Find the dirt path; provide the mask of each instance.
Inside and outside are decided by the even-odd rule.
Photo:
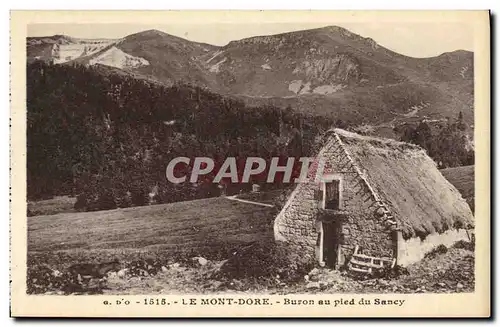
[[[237,201],[245,203],[257,205],[267,207],[274,207],[273,205],[256,202],[247,200],[240,199],[238,198],[234,195],[235,196],[227,196],[226,198],[230,200]]]

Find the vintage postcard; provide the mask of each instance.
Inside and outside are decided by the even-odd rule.
[[[24,317],[490,317],[490,34],[489,11],[12,11],[11,16],[11,316]]]

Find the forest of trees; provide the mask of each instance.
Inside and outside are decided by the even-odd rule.
[[[90,67],[75,65],[54,65],[37,62],[27,65],[27,182],[29,199],[49,198],[55,195],[77,195],[77,208],[81,210],[98,210],[147,204],[150,191],[155,190],[157,203],[165,203],[219,195],[220,189],[211,181],[218,169],[195,184],[190,183],[172,184],[165,179],[165,168],[171,159],[180,156],[192,158],[199,156],[214,158],[218,167],[229,155],[238,158],[238,170],[242,169],[247,157],[254,156],[269,158],[279,156],[283,158],[306,156],[314,152],[315,137],[333,124],[326,118],[296,113],[291,108],[281,109],[274,107],[247,107],[240,101],[229,99],[193,86],[181,85],[170,87],[126,75],[107,72],[100,67]],[[247,184],[227,184],[227,191],[234,193],[252,186]],[[191,167],[184,167],[187,173]]]
[[[470,165],[474,165],[474,149],[467,133],[467,125],[464,123],[461,111],[455,119],[449,119],[446,123],[436,124],[432,125],[426,122],[421,122],[417,125],[404,125],[396,128],[395,132],[400,135],[401,141],[417,144],[426,150],[430,157],[432,157],[440,169],[445,168]]]

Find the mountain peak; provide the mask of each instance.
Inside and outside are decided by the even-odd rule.
[[[126,37],[155,37],[162,36],[160,37],[167,36],[171,36],[171,35],[156,29],[151,29],[147,30],[135,33],[128,36]]]
[[[158,43],[156,44],[168,44],[173,45],[173,44],[189,46],[194,46],[197,42],[192,42],[183,38],[173,35],[167,33],[156,29],[150,29],[126,36],[123,40],[134,42],[138,42],[153,41]]]
[[[322,27],[316,29],[321,30],[333,32],[347,32],[351,34],[354,34],[345,28],[335,25],[330,25]]]
[[[164,32],[157,29],[148,29],[150,30],[146,30],[142,32],[139,32],[143,34],[160,35],[168,35],[168,34]]]
[[[348,29],[338,26],[332,25],[322,27],[304,30],[293,31],[270,35],[255,36],[229,42],[226,47],[232,46],[238,44],[271,43],[294,42],[298,40],[310,41],[314,39],[330,42],[332,38],[335,39],[340,39],[365,42],[374,47],[378,46],[374,40],[370,38],[365,38],[348,30]]]

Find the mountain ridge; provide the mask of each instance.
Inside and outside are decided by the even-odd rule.
[[[338,26],[326,26],[319,28],[262,36],[254,36],[229,42],[223,46],[195,42],[154,29],[135,33],[106,44],[97,51],[68,61],[88,65],[108,65],[128,73],[169,85],[178,83],[193,84],[225,96],[236,97],[259,105],[271,101],[276,104],[290,106],[294,109],[354,120],[359,119],[361,124],[385,125],[402,121],[456,117],[460,111],[470,126],[473,122],[473,53],[466,50],[457,50],[426,58],[416,58],[403,55],[382,46],[369,37],[364,37]],[[67,40],[68,36],[60,36],[61,40]]]
[[[224,45],[216,45],[204,42],[194,41],[182,38],[182,37],[167,33],[157,29],[151,29],[133,33],[121,38],[98,38],[94,39],[90,38],[79,38],[64,34],[59,34],[44,36],[35,36],[27,37],[27,46],[37,41],[54,42],[65,42],[62,40],[107,40],[115,42],[133,36],[141,36],[149,34],[155,34],[183,40],[192,43],[208,46],[214,48],[223,48],[238,42],[261,38],[272,37],[276,37],[306,31],[312,31],[325,30],[331,28],[335,28],[344,30],[364,41],[391,52],[395,55],[413,59],[431,59],[440,57],[448,54],[461,53],[473,54],[473,51],[462,49],[458,49],[444,52],[434,56],[422,57],[417,57],[401,54],[380,44],[370,37],[364,37],[358,34],[351,32],[343,27],[332,25],[313,29],[301,30],[269,35],[258,35],[230,41]]]

